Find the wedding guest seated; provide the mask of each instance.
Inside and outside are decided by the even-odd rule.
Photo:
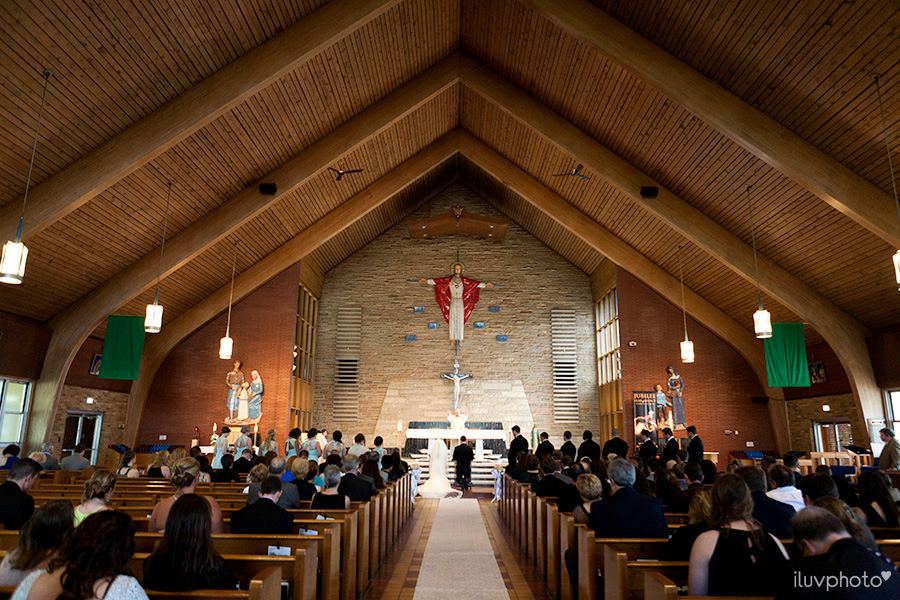
[[[34,500],[27,492],[31,489],[39,477],[41,469],[38,463],[27,458],[15,462],[10,469],[7,480],[0,485],[0,523],[8,530],[19,530],[33,514],[35,505]]]
[[[697,463],[689,462],[684,466],[684,478],[687,485],[686,489],[676,491],[669,505],[670,512],[685,513],[688,509],[693,496],[696,492],[704,487],[704,474],[701,465]]]
[[[310,500],[317,490],[316,485],[307,479],[310,469],[310,461],[296,457],[292,464],[292,473],[294,477],[293,483],[296,487],[298,492],[298,496],[301,501]]]
[[[740,468],[746,466],[742,460],[738,459],[734,459],[732,462],[727,465],[726,470],[727,473],[734,473]]]
[[[60,470],[82,470],[87,467],[91,466],[90,460],[84,457],[85,447],[80,444],[76,444],[71,455],[63,458],[60,462]]]
[[[672,468],[672,472],[678,480],[680,489],[687,489],[687,484],[684,478],[684,469],[687,462],[679,462]]]
[[[878,472],[870,471],[859,475],[858,480],[859,498],[860,506],[855,509],[862,520],[870,527],[898,527],[900,519],[900,510],[891,497],[889,490]]]
[[[572,512],[575,523],[587,523],[590,516],[592,507],[596,502],[601,501],[601,496],[603,492],[603,487],[600,480],[596,475],[590,474],[581,474],[575,482],[575,486],[578,491],[582,501]]]
[[[322,465],[332,465],[338,467],[339,469],[342,468],[342,456],[338,454],[329,454],[325,459]]]
[[[211,466],[207,457],[201,454],[196,459],[200,467],[199,483],[210,483],[212,475],[214,471]]]
[[[656,471],[654,482],[654,496],[663,501],[664,506],[670,506],[677,493],[682,491],[679,482],[674,474],[671,470],[665,468],[661,468]]]
[[[40,451],[36,451],[29,454],[28,458],[33,461],[39,464],[44,471],[44,464],[46,460],[47,456]]]
[[[2,456],[3,463],[0,467],[0,470],[6,470],[11,468],[13,464],[19,461],[19,455],[21,451],[20,447],[15,444],[9,444],[3,449]]]
[[[709,530],[709,523],[712,511],[711,490],[707,488],[703,488],[695,493],[692,498],[688,510],[689,523],[678,528],[673,534],[670,539],[661,549],[660,560],[669,561],[689,561],[693,545],[699,535]]]
[[[575,484],[576,483],[572,483],[561,490],[557,498],[557,507],[559,512],[564,513],[571,513],[583,500]],[[583,466],[580,462],[575,462],[570,467],[565,470],[564,474],[572,481],[576,481],[580,475],[585,474],[585,470]],[[605,474],[601,481],[606,479]]]
[[[558,463],[549,455],[544,455],[540,462],[540,472],[544,475],[541,479],[531,484],[531,490],[537,495],[541,497],[558,497],[562,490],[567,486],[572,484],[572,480],[560,472]]]
[[[636,476],[635,467],[629,462],[622,459],[615,459],[607,467],[611,490],[611,497],[592,506],[588,524],[595,532],[598,537],[627,537],[668,538],[668,528],[663,511],[663,507],[660,500],[636,492],[633,487]]]
[[[213,516],[211,506],[205,497],[188,492],[173,503],[165,521],[165,532],[158,547],[144,563],[143,586],[148,589],[173,592],[203,589],[236,589],[239,585],[224,560],[214,549],[212,540],[213,526]]]
[[[99,469],[91,475],[89,480],[85,482],[80,504],[74,510],[74,526],[78,526],[91,514],[109,509],[108,504],[115,491],[116,485],[116,477],[109,471],[105,469]]]
[[[772,575],[779,573],[788,557],[780,541],[765,532],[752,516],[753,502],[749,488],[739,476],[725,475],[718,479],[712,489],[712,503],[710,524],[713,529],[699,535],[691,550],[689,572],[689,596],[721,595],[742,596],[772,596],[775,586],[775,579]],[[786,470],[791,480],[790,471]]]
[[[677,464],[685,464],[688,462],[689,456],[687,449],[679,449],[676,453],[676,458]]]
[[[799,490],[801,486],[801,483],[804,478],[800,471],[799,460],[795,454],[786,454],[783,458],[783,465],[788,468],[792,472],[794,479],[794,484]]]
[[[75,530],[67,547],[64,561],[51,561],[48,571],[35,570],[22,581],[12,596],[11,600],[63,598],[72,600],[95,599],[109,599],[146,600],[147,596],[140,584],[134,577],[129,576],[128,564],[134,553],[134,525],[132,519],[125,513],[109,510],[91,515]]]
[[[806,506],[810,505],[819,498],[824,497],[839,497],[837,486],[829,474],[817,472],[804,478],[802,483],[799,488]]]
[[[296,483],[296,478],[293,472],[293,464],[299,457],[295,455],[290,456],[286,457],[285,469],[282,475],[282,481],[289,483]]]
[[[139,470],[135,468],[136,456],[134,452],[130,451],[124,452],[118,468],[115,475],[118,477],[139,478],[141,474]]]
[[[859,501],[854,487],[847,479],[845,475],[836,475],[832,473],[830,466],[826,465],[820,465],[816,467],[816,473],[823,473],[831,477],[837,487],[838,493],[838,497],[849,506],[854,507],[859,505]]]
[[[315,461],[309,461],[309,471],[307,475],[307,481],[313,484],[319,490],[324,489],[324,481],[319,474],[319,464]]]
[[[741,478],[749,488],[753,502],[752,517],[760,523],[764,531],[780,539],[786,539],[790,537],[790,521],[795,512],[794,508],[790,505],[770,498],[766,493],[767,487],[766,477],[761,468],[752,466],[738,468],[735,474]]]
[[[352,501],[366,502],[375,494],[375,480],[369,477],[364,478],[359,475],[359,461],[355,455],[348,454],[342,458],[344,476],[340,480],[338,491],[345,495]]]
[[[772,467],[779,463],[777,461],[773,456],[764,456],[760,461],[760,466],[763,470],[766,475],[767,479],[767,484],[771,486],[771,482],[769,477],[769,473]]]
[[[196,459],[190,458],[182,458],[172,468],[170,482],[175,488],[175,494],[158,501],[151,514],[148,526],[148,532],[160,532],[164,530],[170,510],[176,501],[185,494],[194,494],[199,481],[200,465]],[[224,524],[220,507],[215,499],[209,496],[201,496],[208,502],[211,513],[211,533],[224,533]]]
[[[703,484],[714,484],[719,475],[716,464],[710,460],[707,459],[700,462],[703,473]]]
[[[248,484],[241,492],[248,495],[251,486],[255,483],[258,484],[262,482],[269,474],[268,467],[263,464],[258,464],[253,467],[247,475],[246,480]]]
[[[300,500],[297,487],[294,483],[283,483],[280,497],[277,504],[282,508],[287,509],[300,509]],[[270,461],[266,477],[275,477],[280,480],[283,473],[285,462],[284,458],[277,456]],[[251,505],[257,501],[261,487],[262,480],[258,483],[255,482],[250,484],[248,492],[247,504]]]
[[[900,570],[886,557],[863,546],[852,537],[838,518],[826,510],[818,507],[807,507],[793,517],[791,525],[794,541],[802,548],[804,557],[793,561],[781,578],[775,595],[776,599],[798,600],[828,598],[871,600],[900,598]]]
[[[244,448],[241,453],[240,457],[234,460],[233,469],[240,474],[249,473],[254,465],[252,459],[252,451],[248,448]]]
[[[524,451],[520,451],[515,457],[514,462],[510,463],[505,469],[506,474],[510,477],[517,480],[520,475],[526,471],[526,467],[525,464],[528,453]]]
[[[532,454],[527,454],[524,462],[525,470],[518,477],[518,481],[522,483],[532,483],[538,481],[540,477],[539,462],[538,458]]]
[[[827,496],[816,499],[811,505],[826,509],[838,518],[853,538],[857,540],[859,543],[873,551],[878,552],[880,549],[878,544],[868,526],[860,519],[855,510],[838,498]]]
[[[156,454],[153,463],[148,468],[146,474],[147,477],[160,478],[164,478],[168,479],[170,476],[170,470],[168,466],[168,462],[171,454],[166,450],[162,450]]]
[[[291,534],[293,530],[293,517],[288,511],[277,504],[282,494],[282,486],[291,484],[284,484],[277,476],[269,476],[260,485],[259,496],[257,501],[232,514],[231,523],[231,533],[262,534]]]
[[[396,450],[392,453],[393,465],[389,474],[389,481],[395,481],[399,479],[409,471],[409,467],[407,463],[401,459],[400,451]]]
[[[0,586],[16,586],[33,571],[47,569],[51,561],[60,558],[63,554],[73,530],[74,513],[71,503],[67,500],[55,500],[46,502],[36,509],[32,517],[21,527],[16,548],[7,553],[0,565]]]
[[[802,510],[805,506],[803,501],[802,494],[794,485],[794,481],[793,472],[786,467],[776,464],[769,471],[769,479],[772,485],[772,489],[767,494],[770,498],[790,505],[796,510]]]
[[[240,476],[238,472],[234,470],[234,460],[233,456],[229,454],[222,455],[221,461],[222,469],[214,470],[211,476],[211,481],[216,483],[225,482],[236,482],[240,480]]]
[[[323,471],[324,489],[314,495],[311,501],[311,508],[323,510],[346,509],[350,509],[350,499],[345,495],[338,492],[338,487],[341,480],[341,473],[339,468],[333,465],[327,465]]]
[[[186,457],[187,457],[187,451],[182,447],[177,447],[171,452],[171,457],[169,462],[170,472],[178,461]]]
[[[372,454],[370,454],[368,459],[361,469],[361,475],[364,475],[372,479],[374,483],[376,491],[386,489],[384,478],[383,478],[379,469],[379,463],[377,459],[372,458]]]

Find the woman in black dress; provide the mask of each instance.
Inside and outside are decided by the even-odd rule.
[[[341,510],[350,508],[350,499],[346,495],[342,494],[337,491],[340,482],[341,472],[339,468],[333,465],[328,465],[324,470],[322,475],[325,486],[324,490],[313,495],[310,506],[312,509],[329,510]]]
[[[860,475],[858,479],[860,507],[856,509],[861,518],[871,527],[897,527],[900,520],[900,511],[890,495],[889,487],[885,484],[884,479],[888,479],[887,474],[882,471],[870,471]]]
[[[238,583],[223,559],[213,548],[212,536],[212,515],[210,505],[203,496],[189,493],[181,496],[172,506],[166,520],[164,535],[158,548],[145,562],[143,588],[162,591],[188,591],[200,589],[237,589]]]

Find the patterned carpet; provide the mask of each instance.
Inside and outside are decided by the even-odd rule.
[[[421,600],[455,598],[464,597],[468,600],[505,598],[509,597],[488,536],[477,500],[473,499],[441,499],[433,523],[416,585],[414,599]]]

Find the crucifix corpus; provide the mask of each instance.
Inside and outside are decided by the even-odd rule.
[[[454,387],[454,392],[453,411],[458,411],[460,394],[460,382],[465,379],[474,377],[470,374],[463,374],[459,373],[459,365],[458,360],[454,360],[454,369],[453,373],[449,373],[441,374],[441,378],[444,378],[453,381]]]

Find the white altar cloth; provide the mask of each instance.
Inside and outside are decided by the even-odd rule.
[[[506,432],[499,430],[473,429],[406,429],[406,439],[416,439],[443,440],[458,441],[463,435],[469,440],[475,440],[476,444],[475,449],[475,461],[484,461],[484,451],[483,440],[488,439],[493,439],[504,440],[506,437]]]

